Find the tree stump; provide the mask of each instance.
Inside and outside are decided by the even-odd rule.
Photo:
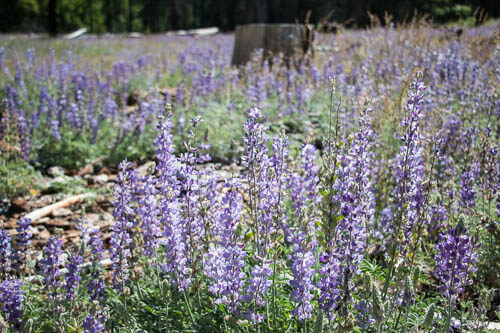
[[[253,52],[258,49],[263,49],[265,58],[282,53],[286,61],[295,55],[305,55],[310,49],[312,52],[312,45],[314,34],[313,29],[311,25],[294,24],[251,24],[236,27],[236,36],[232,60],[232,65],[242,65],[249,61]]]

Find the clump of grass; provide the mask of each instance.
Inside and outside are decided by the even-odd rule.
[[[37,190],[38,186],[38,182],[40,178],[40,173],[33,168],[30,164],[22,160],[9,161],[0,157],[0,198],[5,199],[3,198],[10,199],[25,194],[31,189]]]

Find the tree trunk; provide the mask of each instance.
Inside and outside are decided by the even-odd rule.
[[[256,3],[256,21],[259,23],[269,23],[267,22],[268,18],[267,16],[268,12],[268,1],[266,0],[257,0]]]
[[[48,31],[51,36],[55,36],[57,33],[57,16],[56,14],[57,0],[49,0],[48,5]]]
[[[93,21],[93,4],[92,0],[87,0],[87,10],[88,20],[89,22],[90,32],[94,32]]]
[[[133,18],[132,11],[132,0],[128,0],[128,24],[127,29],[129,33],[132,32],[132,22]]]
[[[113,29],[112,24],[113,21],[112,16],[113,18],[112,11],[112,1],[114,0],[109,0],[105,1],[105,13],[106,17],[105,18],[106,28],[107,32],[111,33]]]
[[[170,16],[171,24],[171,29],[173,30],[177,30],[178,26],[177,15],[177,0],[171,0]]]
[[[188,10],[189,8],[187,0],[184,0],[182,3],[182,7],[183,29],[187,30],[189,28],[188,25],[188,16],[189,14]]]

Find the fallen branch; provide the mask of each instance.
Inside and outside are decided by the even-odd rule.
[[[95,194],[91,193],[86,193],[70,197],[58,202],[33,211],[25,216],[25,217],[30,219],[32,222],[49,215],[55,210],[61,208],[66,208],[82,201],[87,198],[91,197]]]

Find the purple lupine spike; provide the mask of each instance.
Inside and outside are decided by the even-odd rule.
[[[102,312],[98,311],[92,315],[88,315],[85,319],[82,326],[83,326],[84,332],[85,333],[99,333],[106,332],[104,324],[105,320],[105,316]]]
[[[31,243],[32,233],[30,232],[31,224],[31,219],[23,217],[17,221],[17,226],[16,230],[18,233],[16,236],[15,250],[13,251],[13,255],[12,260],[15,265],[21,265],[25,264],[27,249]]]
[[[101,264],[100,262],[104,259],[104,255],[103,242],[99,232],[99,228],[94,228],[84,232],[84,241],[89,252],[89,260],[92,265],[91,269],[90,276],[91,277],[87,286],[87,290],[91,300],[105,300],[105,284],[100,272]]]
[[[50,237],[44,250],[44,254],[43,258],[39,263],[40,273],[43,277],[43,282],[48,293],[48,295],[51,300],[55,300],[59,298],[59,294],[58,290],[62,284],[60,280],[61,273],[59,269],[62,263],[60,256],[62,253],[62,241],[58,238],[54,236]]]
[[[474,208],[476,203],[475,204],[476,198],[476,191],[475,187],[479,174],[480,167],[480,163],[473,163],[469,171],[463,171],[460,180],[461,189],[460,190],[460,198],[462,203],[464,207],[469,208]]]
[[[21,149],[21,158],[27,161],[30,153],[31,143],[30,137],[30,133],[26,119],[23,111],[20,111],[18,115],[18,133]]]
[[[182,106],[184,101],[184,84],[182,83],[178,85],[176,89],[175,100],[177,106]]]
[[[80,273],[80,269],[79,265],[83,264],[83,257],[78,254],[72,254],[68,259],[68,264],[66,265],[67,271],[65,278],[66,300],[73,300],[75,297],[81,280]]]
[[[246,66],[247,84],[247,88],[246,93],[248,101],[249,104],[257,106],[258,100],[258,92],[255,85],[254,81],[259,79],[255,78],[255,75],[254,70],[251,63],[250,61]]]
[[[477,271],[476,266],[478,262],[477,251],[479,244],[476,240],[469,237],[466,229],[457,227],[451,229],[446,233],[440,234],[440,241],[436,246],[436,251],[435,260],[437,265],[435,269],[434,274],[439,280],[441,284],[440,289],[444,297],[450,297],[453,303],[458,296],[464,292],[464,287],[473,283],[469,275]]]
[[[236,190],[242,185],[234,181],[229,181],[223,185],[228,188],[221,200],[221,205],[217,208],[218,213],[215,219],[215,226],[214,237],[217,241],[210,244],[208,252],[205,256],[205,273],[211,279],[212,283],[209,288],[210,292],[217,296],[215,303],[226,305],[231,313],[236,312],[240,304],[241,297],[245,283],[245,274],[243,270],[246,253],[243,249],[244,245],[238,242],[236,232],[237,227],[240,222],[242,206],[242,195]]]
[[[133,247],[133,233],[132,229],[136,226],[136,221],[134,215],[134,210],[131,206],[133,199],[133,195],[132,191],[136,185],[136,175],[130,168],[130,163],[125,160],[118,165],[121,170],[116,182],[114,194],[115,199],[113,203],[114,207],[113,215],[115,219],[115,223],[112,228],[112,233],[110,241],[110,257],[112,261],[113,277],[113,285],[115,289],[122,291],[122,288],[128,280],[128,269],[132,255],[131,250]]]
[[[313,297],[313,292],[314,286],[313,282],[315,258],[314,254],[316,243],[316,238],[315,219],[318,213],[316,205],[318,201],[317,193],[318,175],[319,167],[315,164],[316,150],[313,145],[305,145],[300,154],[301,163],[299,169],[303,174],[294,173],[289,180],[291,191],[292,205],[295,210],[295,217],[297,221],[297,225],[294,229],[289,231],[288,239],[293,245],[290,256],[293,279],[289,282],[293,289],[291,295],[293,300],[297,305],[293,312],[300,320],[311,318],[312,312],[311,301]]]
[[[320,304],[333,318],[332,307],[338,303],[340,307],[340,314],[344,319],[348,314],[348,307],[352,301],[355,288],[352,282],[352,278],[359,273],[359,266],[361,262],[366,244],[366,229],[372,222],[374,214],[374,200],[372,192],[372,174],[373,158],[372,148],[374,140],[374,134],[370,126],[371,120],[371,109],[367,108],[360,114],[359,125],[359,130],[353,134],[351,146],[339,155],[339,164],[336,169],[337,177],[333,186],[335,192],[332,197],[332,201],[339,209],[340,216],[335,229],[335,238],[328,246],[322,257],[323,266],[320,270],[321,279],[318,285],[320,292]],[[328,277],[327,273],[333,275]]]
[[[72,102],[69,106],[66,111],[66,119],[71,127],[74,128],[78,128],[79,120],[79,112],[77,103]]]
[[[320,308],[327,312],[330,319],[335,319],[335,314],[332,310],[336,308],[340,295],[340,289],[339,285],[340,283],[341,263],[338,254],[325,252],[320,257],[321,266],[318,272],[320,275],[320,279],[317,284],[319,291],[320,289],[319,299],[318,299]]]
[[[157,202],[155,197],[156,191],[155,185],[153,177],[148,176],[143,180],[144,187],[142,196],[139,200],[138,204],[137,212],[141,219],[142,224],[141,225],[143,241],[144,241],[143,250],[144,255],[149,256],[155,256],[158,243],[158,239],[161,234],[159,223]]]
[[[269,262],[264,261],[254,266],[251,273],[251,277],[249,280],[249,284],[246,289],[245,293],[242,297],[243,301],[253,304],[254,308],[250,310],[247,314],[248,319],[252,321],[255,325],[261,322],[266,318],[256,309],[265,307],[267,302],[265,297],[271,285],[272,281],[269,279],[272,274],[272,270]]]
[[[91,96],[88,103],[87,118],[87,120],[92,134],[90,138],[90,142],[91,144],[95,144],[98,135],[99,125],[98,121],[96,118],[94,108],[94,100]]]
[[[24,217],[20,218],[17,222],[17,226],[16,230],[18,233],[16,237],[16,244],[21,248],[25,248],[30,244],[31,244],[32,233],[29,231],[31,226],[31,219]]]
[[[4,47],[0,47],[0,68],[4,69],[4,61],[5,53],[5,49]]]
[[[22,281],[18,279],[14,280],[5,280],[0,283],[0,304],[2,312],[7,315],[7,320],[11,327],[13,329],[18,332],[23,332],[23,322],[22,318],[24,314],[22,306],[23,300]]]
[[[160,223],[163,229],[163,238],[162,243],[165,248],[166,256],[166,262],[161,266],[164,271],[173,275],[173,284],[177,286],[182,292],[191,284],[191,268],[189,264],[186,242],[186,233],[185,226],[181,219],[179,203],[180,185],[177,175],[179,174],[179,162],[175,156],[171,132],[172,125],[169,113],[166,118],[158,126],[159,132],[158,136],[155,140],[156,156],[158,160],[158,164],[156,168],[157,175],[157,187],[161,196],[158,209],[160,213]]]
[[[7,230],[2,228],[0,231],[0,276],[3,280],[9,274],[12,268],[12,264],[11,260],[13,255],[11,239],[9,235]]]
[[[244,126],[245,134],[244,139],[245,147],[245,151],[242,157],[242,164],[248,171],[247,178],[250,185],[250,202],[251,214],[257,239],[258,255],[264,257],[268,244],[270,236],[275,228],[273,217],[274,212],[272,208],[276,203],[277,196],[275,195],[276,187],[273,187],[273,183],[270,175],[271,161],[268,155],[268,148],[265,146],[268,139],[266,132],[267,128],[260,122],[263,117],[259,109],[255,108],[250,108],[247,113],[248,119]]]
[[[420,133],[419,122],[423,118],[422,107],[424,100],[423,90],[425,90],[425,86],[418,78],[411,83],[408,93],[408,99],[405,109],[405,117],[402,121],[401,124],[404,129],[404,133],[401,139],[402,143],[399,153],[396,157],[394,170],[396,185],[394,189],[394,197],[395,215],[397,219],[396,223],[400,223],[406,216],[409,222],[402,226],[405,232],[406,242],[414,226],[421,223],[419,220],[425,199],[422,184],[424,180],[424,164],[422,138]]]
[[[315,261],[314,253],[305,247],[304,241],[295,239],[291,252],[291,258],[292,262],[291,266],[292,270],[293,278],[290,282],[292,289],[291,295],[292,299],[298,306],[291,312],[297,316],[299,320],[310,319],[312,315],[313,308],[311,302],[314,296],[313,294],[314,286],[313,279],[315,271],[314,265]]]
[[[100,115],[104,119],[109,119],[114,120],[116,116],[118,108],[118,106],[115,101],[111,98],[107,98],[105,102],[104,112]]]

